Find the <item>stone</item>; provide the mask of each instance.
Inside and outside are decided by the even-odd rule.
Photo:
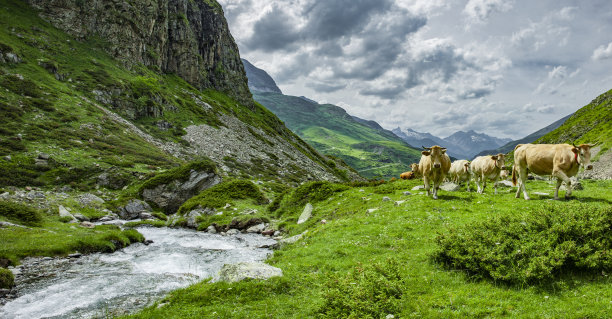
[[[235,264],[225,264],[218,273],[218,279],[215,281],[236,282],[246,279],[268,279],[272,277],[282,276],[283,274],[281,269],[264,263],[256,262],[243,262]]]
[[[82,222],[86,221],[90,221],[91,220],[87,217],[79,213],[75,213],[73,216],[78,220]]]
[[[142,212],[139,214],[139,218],[142,220],[152,220],[156,219],[154,217],[151,213],[147,212]]]
[[[503,181],[498,181],[497,183],[498,187],[514,187],[513,183],[511,181],[505,180],[501,180]]]
[[[198,226],[197,218],[203,215],[203,210],[201,209],[196,209],[191,211],[185,215],[187,226],[187,227],[196,229]]]
[[[446,182],[441,185],[440,184],[440,189],[446,191],[452,192],[457,191],[458,191],[462,188],[460,186],[454,183],[450,182]]]
[[[215,234],[217,233],[216,227],[212,225],[210,225],[209,227],[208,225],[207,231],[208,233]]]
[[[312,204],[308,203],[307,203],[304,208],[302,213],[299,218],[297,222],[297,224],[301,224],[307,221],[312,215],[313,208]]]
[[[147,239],[142,243],[147,246],[153,243],[154,243],[154,241],[149,239]]]
[[[260,233],[265,236],[270,236],[274,235],[275,231],[276,230],[270,229],[266,230],[265,230]]]
[[[307,230],[302,233],[297,235],[279,240],[279,244],[292,244],[296,242],[302,238],[308,231]]]
[[[64,206],[60,205],[59,205],[58,209],[60,218],[61,217],[68,217],[72,219],[72,221],[76,221],[76,219]]]
[[[10,162],[11,160],[12,162],[12,158],[11,155],[8,155],[4,156],[4,158],[5,160]]]
[[[145,212],[151,212],[152,210],[149,204],[141,200],[136,199],[132,199],[124,206],[119,208],[118,214],[121,218],[126,220],[135,219],[139,217],[140,213]]]
[[[391,198],[387,196],[384,196],[382,199],[383,202],[390,201],[391,201]]]
[[[241,232],[237,229],[229,229],[226,233],[226,235],[236,235],[240,233]]]
[[[102,206],[105,202],[103,199],[93,194],[89,193],[84,193],[86,194],[79,195],[77,199],[81,207],[90,207],[95,208],[102,207]]]
[[[368,209],[367,208],[366,213],[370,214],[368,213],[372,213],[378,210],[378,208],[370,208],[372,209]]]
[[[549,193],[539,192],[532,192],[532,194],[534,194],[542,196],[546,196],[550,195]]]
[[[167,214],[172,214],[176,212],[182,204],[190,198],[196,195],[205,189],[209,188],[221,182],[221,177],[211,172],[191,170],[189,174],[189,178],[185,181],[178,179],[170,181],[167,183],[158,185],[152,188],[147,188],[142,191],[142,198],[146,201],[153,202]]]
[[[246,231],[248,233],[260,233],[265,230],[266,225],[263,223],[249,227]]]
[[[407,196],[412,195],[412,193],[408,191],[404,191],[403,194],[403,195]]]
[[[396,201],[394,202],[394,206],[399,206],[405,202],[405,200],[400,200],[402,201]]]
[[[43,160],[48,160],[50,159],[50,155],[45,153],[39,153],[37,158]]]
[[[95,224],[92,223],[87,221],[85,221],[80,223],[80,226],[87,228],[95,228]]]
[[[410,190],[416,191],[414,190],[423,190],[425,189],[424,185],[419,185],[414,187]]]
[[[80,253],[72,253],[74,254],[70,254],[69,253],[68,258],[78,258],[82,257],[82,254]]]
[[[114,217],[110,215],[105,215],[107,216],[104,216],[99,219],[98,218],[98,222],[106,222],[111,221],[116,219]]]

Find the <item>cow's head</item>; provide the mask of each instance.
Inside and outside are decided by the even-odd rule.
[[[447,148],[443,148],[439,146],[436,145],[429,148],[423,147],[426,151],[422,151],[422,155],[429,156],[431,156],[431,161],[433,168],[441,168],[441,163],[443,154],[445,154]]]
[[[491,159],[495,161],[495,166],[501,170],[506,170],[505,163],[505,154],[500,153],[496,155],[491,155]]]
[[[412,172],[418,172],[419,165],[417,163],[413,163],[410,165]]]
[[[471,162],[467,161],[468,162],[464,163],[464,171],[469,174],[471,173]]]
[[[576,146],[573,144],[571,145],[575,146],[572,148],[572,152],[574,152],[576,160],[578,164],[584,166],[586,170],[590,170],[594,167],[590,164],[591,152],[591,148],[597,145],[598,144],[581,144],[580,146]]]

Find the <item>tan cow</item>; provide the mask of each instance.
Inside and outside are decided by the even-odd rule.
[[[477,193],[483,194],[486,186],[486,182],[488,179],[492,180],[494,184],[495,194],[497,194],[497,182],[500,176],[500,172],[505,169],[505,154],[500,153],[495,155],[480,156],[474,159],[471,163],[472,174],[476,185],[477,185]]]
[[[514,166],[512,174],[513,185],[517,185],[517,173],[518,175],[518,187],[515,198],[519,198],[521,189],[526,200],[530,199],[526,191],[525,182],[527,179],[527,171],[537,175],[550,175],[557,178],[557,182],[554,195],[554,199],[558,199],[558,194],[559,188],[564,181],[567,189],[565,196],[566,199],[571,196],[571,186],[570,177],[575,176],[578,172],[581,165],[588,170],[592,169],[590,162],[591,153],[590,152],[591,148],[597,144],[583,144],[579,146],[564,144],[520,144],[515,147],[514,160]]]
[[[451,165],[449,172],[450,180],[458,184],[463,181],[467,181],[467,191],[470,192],[469,184],[471,172],[470,163],[468,160],[455,160]]]
[[[413,173],[413,177],[416,178],[420,178],[421,176],[421,174],[419,170],[419,164],[415,163],[412,163],[410,166]]]
[[[448,173],[451,164],[449,156],[445,153],[447,149],[436,145],[429,148],[423,147],[426,151],[422,151],[422,156],[419,163],[419,172],[422,174],[425,188],[429,197],[430,193],[430,182],[432,182],[433,192],[433,199],[438,199],[437,192],[440,185]]]
[[[509,170],[507,169],[505,169],[500,172],[500,180],[506,180],[509,176]]]

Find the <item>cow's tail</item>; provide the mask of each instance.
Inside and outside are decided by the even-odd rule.
[[[513,164],[512,173],[512,180],[513,186],[516,186],[517,185],[516,170],[516,162],[514,166]]]

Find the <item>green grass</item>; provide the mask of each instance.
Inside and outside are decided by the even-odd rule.
[[[34,227],[21,228],[17,227],[8,227],[0,228],[0,258],[10,260],[12,264],[18,264],[21,259],[32,256],[64,256],[78,251],[82,253],[105,252],[112,252],[135,242],[142,242],[145,238],[135,230],[122,230],[114,225],[101,225],[91,229],[72,224],[63,223],[59,216],[43,214],[40,222]]]
[[[546,192],[550,195],[535,195],[531,201],[514,198],[514,189],[502,188],[497,196],[488,188],[483,195],[474,193],[441,191],[439,200],[434,200],[416,191],[407,196],[403,192],[422,182],[399,180],[378,185],[366,183],[337,192],[315,203],[311,222],[291,227],[289,236],[309,230],[302,240],[277,250],[268,263],[283,270],[284,276],[266,281],[249,281],[232,284],[203,282],[172,293],[162,301],[132,317],[139,318],[194,318],[198,317],[265,318],[339,318],[383,318],[392,313],[396,318],[419,317],[431,318],[536,317],[603,318],[612,313],[612,292],[609,271],[566,268],[558,272],[551,272],[551,280],[526,283],[507,283],[484,276],[480,279],[465,271],[450,268],[434,259],[435,254],[440,248],[435,238],[442,234],[453,234],[453,229],[460,229],[492,219],[518,219],[528,213],[551,212],[576,209],[577,215],[586,208],[596,211],[608,210],[612,201],[612,181],[597,181],[583,180],[584,190],[574,192],[574,198],[568,201],[551,201],[554,185],[544,181],[530,181],[527,185],[530,191]],[[392,201],[383,201],[384,196],[390,197]],[[397,206],[394,201],[406,201]],[[562,216],[556,218],[566,221]]]
[[[13,273],[9,270],[4,268],[0,268],[0,289],[11,289],[14,285],[14,277]]]

